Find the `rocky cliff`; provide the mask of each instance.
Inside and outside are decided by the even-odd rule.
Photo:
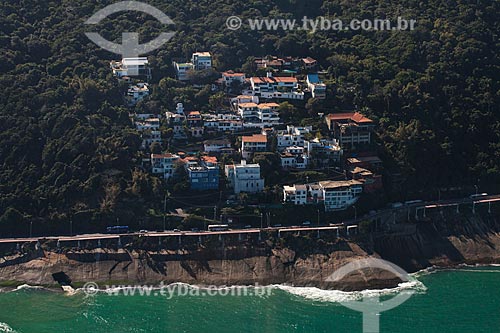
[[[279,238],[270,235],[263,241],[248,239],[244,241],[228,239],[220,245],[217,241],[198,244],[188,244],[174,248],[160,244],[150,244],[143,239],[139,245],[135,239],[121,247],[103,246],[96,248],[54,248],[54,244],[44,244],[36,249],[27,245],[0,260],[0,279],[4,281],[17,281],[30,284],[54,285],[53,273],[64,272],[76,286],[92,280],[103,285],[131,283],[150,284],[180,282],[202,285],[245,285],[291,284],[297,286],[312,286],[350,290],[395,286],[399,280],[390,273],[376,270],[363,270],[351,275],[339,282],[332,283],[325,281],[336,269],[353,260],[370,256],[380,257],[393,262],[411,272],[431,266],[454,266],[462,263],[473,264],[500,264],[500,237],[496,218],[461,217],[456,219],[437,222],[430,220],[416,224],[403,224],[388,231],[346,239],[327,235],[318,240],[314,235],[290,235]]]

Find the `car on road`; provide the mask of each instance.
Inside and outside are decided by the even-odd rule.
[[[306,221],[301,224],[304,226],[310,226],[311,224],[311,222],[310,221]]]
[[[245,228],[243,229],[249,229],[253,227],[251,225],[247,225],[243,227]]]
[[[180,230],[178,229],[174,229],[173,232],[180,232]]]
[[[479,193],[481,194],[476,194],[470,195],[470,199],[474,199],[486,196],[488,196],[488,193]]]
[[[144,230],[140,230],[139,233],[147,233],[150,231],[146,230],[142,229]]]

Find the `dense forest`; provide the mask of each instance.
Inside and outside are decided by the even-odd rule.
[[[175,23],[176,36],[160,49],[149,55],[153,68],[154,94],[146,107],[160,111],[171,110],[177,101],[202,111],[214,102],[209,89],[197,89],[181,85],[173,79],[172,59],[188,58],[193,51],[207,50],[213,53],[217,70],[245,69],[253,56],[275,55],[312,56],[326,69],[331,96],[324,106],[330,113],[356,107],[377,121],[380,152],[388,168],[405,176],[401,192],[478,184],[482,189],[494,191],[500,187],[500,54],[499,25],[500,5],[499,1],[436,0],[424,1],[368,0],[310,1],[288,0],[232,1],[226,0],[170,1],[150,0],[148,3],[164,11]],[[141,219],[152,208],[161,207],[164,191],[163,183],[138,168],[140,136],[133,128],[122,100],[123,89],[112,76],[108,62],[120,57],[98,48],[83,34],[91,28],[111,40],[120,41],[122,31],[140,31],[142,41],[149,40],[165,29],[153,18],[134,12],[114,14],[95,27],[88,28],[84,23],[91,15],[111,2],[86,0],[58,1],[7,0],[0,3],[0,130],[0,234],[25,234],[29,222],[37,232],[59,230],[71,219],[81,232],[100,228],[111,219]],[[406,17],[417,20],[416,30],[399,32],[367,31],[319,31],[313,34],[303,31],[252,31],[246,28],[236,31],[226,30],[225,20],[232,15],[247,17],[295,18],[323,16],[350,19]]]

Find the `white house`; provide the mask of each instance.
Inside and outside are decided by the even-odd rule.
[[[244,73],[236,73],[232,71],[222,72],[222,80],[223,84],[227,86],[231,86],[234,83],[244,84],[246,77]]]
[[[142,141],[141,148],[144,149],[149,148],[154,142],[162,144],[161,131],[153,130],[152,130],[150,131],[146,131],[141,134]]]
[[[112,70],[114,75],[120,78],[131,76],[135,76],[144,75],[149,79],[151,76],[151,70],[149,67],[149,63],[147,57],[138,57],[136,58],[124,58],[120,61],[111,61],[110,66]]]
[[[158,118],[151,118],[141,121],[135,121],[135,125],[137,130],[141,132],[144,131],[149,130],[156,131],[154,130],[159,130],[160,126],[160,119]]]
[[[250,82],[253,95],[259,96],[263,98],[269,99],[273,98],[280,99],[293,99],[304,100],[304,93],[299,91],[298,90],[298,80],[294,77],[274,77],[270,71],[266,77],[254,77],[250,78]]]
[[[297,205],[310,204],[308,203],[323,204],[326,211],[343,210],[356,203],[363,190],[363,183],[355,180],[348,180],[346,181],[323,181],[316,184],[312,184],[288,186],[283,186],[283,201]]]
[[[240,116],[232,114],[219,114],[215,115],[211,114],[203,114],[204,127],[209,130],[220,132],[225,132],[227,131],[232,132],[239,131],[243,129],[243,122]]]
[[[177,79],[181,81],[186,81],[189,79],[188,75],[189,71],[193,70],[195,66],[191,63],[181,63],[173,62],[174,68],[176,72]]]
[[[308,192],[307,185],[300,185],[286,186],[287,185],[283,186],[283,202],[287,203],[291,203],[295,205],[303,205],[307,204]]]
[[[191,64],[192,62],[195,71],[201,70],[208,69],[212,68],[212,57],[210,53],[208,52],[196,52],[192,54]]]
[[[304,135],[311,132],[312,128],[311,126],[305,127],[298,127],[287,125],[287,130],[278,132],[277,139],[277,148],[281,151],[288,147],[294,146],[298,146],[303,147],[305,142]]]
[[[246,103],[239,103],[237,107],[238,113],[242,118],[245,123],[245,127],[270,127],[274,125],[278,125],[280,122],[280,118],[278,112],[279,104],[275,103],[265,103],[259,104],[251,102]]]
[[[267,136],[260,134],[255,134],[251,136],[243,136],[241,140],[242,142],[241,150],[242,156],[245,160],[249,158],[256,152],[263,152],[267,151]]]
[[[319,78],[318,74],[308,74],[306,80],[307,85],[309,90],[311,93],[313,98],[321,99],[325,99],[326,97],[326,86]]]
[[[286,148],[280,155],[281,165],[283,169],[306,169],[309,163],[309,158],[304,152],[304,147],[295,146],[291,146]]]
[[[304,141],[304,147],[306,151],[306,155],[310,158],[315,158],[321,164],[339,163],[343,154],[343,150],[340,145],[338,140],[334,139],[333,140],[321,139],[316,138],[309,141]],[[323,162],[319,161],[322,160]]]
[[[151,159],[152,173],[157,175],[161,175],[166,180],[170,178],[174,173],[176,166],[176,162],[180,160],[180,156],[173,154],[168,153],[164,154],[151,154]]]
[[[236,110],[238,109],[238,105],[242,103],[252,103],[259,104],[259,98],[258,96],[250,95],[239,95],[239,96],[232,98],[231,99],[231,103],[232,107]]]
[[[248,164],[244,161],[242,161],[241,164],[235,165],[225,165],[225,174],[229,182],[229,186],[233,189],[235,194],[242,193],[240,192],[256,193],[262,191],[264,187],[264,180],[261,176],[260,171],[260,164]]]
[[[178,103],[176,107],[176,112],[166,112],[166,118],[169,125],[173,130],[173,139],[186,139],[187,137],[184,127],[184,123],[186,120],[186,116],[184,112],[183,103]]]
[[[150,92],[149,87],[147,83],[138,83],[134,85],[130,85],[127,91],[126,100],[127,98],[127,104],[130,106],[136,105],[138,102],[148,96],[149,96]]]
[[[220,153],[226,151],[231,150],[231,144],[229,140],[223,140],[225,139],[221,140],[208,140],[204,141],[204,152],[213,153]]]
[[[327,181],[319,182],[318,184],[320,188],[323,200],[325,211],[339,210],[343,210],[354,204],[355,204],[363,190],[362,183],[356,180],[349,180],[345,181]]]

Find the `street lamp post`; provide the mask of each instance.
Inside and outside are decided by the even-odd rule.
[[[166,203],[167,205],[166,199],[167,201],[167,195],[165,195],[164,198],[163,216],[163,229],[165,232],[166,228]]]
[[[320,238],[320,232],[319,228],[320,220],[320,209],[317,209],[317,229],[318,227],[317,232],[317,238]]]
[[[33,221],[30,221],[30,238],[32,238],[32,227]]]
[[[72,218],[70,218],[70,236],[73,236],[73,225]]]
[[[477,196],[478,192],[478,185],[476,185],[478,184],[474,185],[476,191],[475,193]]]

